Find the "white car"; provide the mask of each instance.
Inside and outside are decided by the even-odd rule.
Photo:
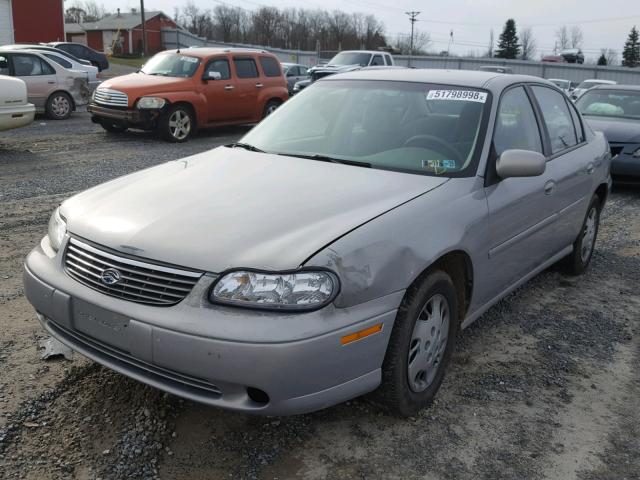
[[[570,95],[571,91],[571,81],[566,79],[558,79],[552,78],[547,80],[549,80],[549,81],[565,92],[565,94]]]
[[[16,78],[0,75],[0,131],[22,127],[28,125],[33,122],[35,113],[35,106],[27,101],[27,88],[24,81]]]
[[[610,80],[596,79],[587,79],[582,82],[572,91],[571,95],[571,99],[575,101],[583,94],[588,90],[598,85],[614,85],[618,83]]]

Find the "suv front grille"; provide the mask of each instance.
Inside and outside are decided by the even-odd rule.
[[[126,107],[128,106],[128,95],[120,91],[103,88],[98,88],[95,92],[94,101],[99,104]]]
[[[71,237],[66,249],[64,260],[66,272],[73,278],[89,287],[105,294],[138,303],[161,306],[168,306],[176,304],[185,298],[190,292],[203,273],[167,267],[116,255],[102,250]]]

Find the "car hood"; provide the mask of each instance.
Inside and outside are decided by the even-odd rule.
[[[272,270],[296,269],[312,255],[337,238],[391,209],[445,183],[447,179],[351,166],[220,147],[214,150],[138,172],[100,185],[77,195],[63,203],[61,211],[71,233],[116,250],[146,258],[200,270],[218,272],[234,267],[248,267]]]
[[[585,115],[584,116],[591,128],[595,131],[600,131],[604,133],[608,141],[612,143],[640,143],[640,120],[615,118],[611,117],[596,117]]]
[[[310,73],[317,72],[331,72],[336,73],[353,71],[362,68],[360,64],[344,65],[333,65],[327,64],[329,65],[316,66],[309,69]]]
[[[100,88],[104,88],[121,91],[128,94],[130,106],[141,96],[162,93],[180,91],[186,89],[193,90],[192,78],[155,76],[141,73],[132,73],[106,80],[101,84]]]

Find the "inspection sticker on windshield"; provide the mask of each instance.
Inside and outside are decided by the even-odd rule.
[[[430,90],[427,95],[427,100],[443,100],[466,101],[470,101],[482,103],[486,103],[487,97],[487,92],[460,90]]]
[[[187,62],[193,63],[197,63],[199,61],[198,58],[185,56],[182,56],[181,55],[180,60]]]

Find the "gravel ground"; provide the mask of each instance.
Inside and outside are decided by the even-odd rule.
[[[0,438],[0,478],[51,479],[141,479],[294,478],[317,479],[410,478],[433,479],[640,479],[640,340],[638,283],[640,279],[640,190],[616,191],[607,205],[591,269],[581,278],[568,278],[553,269],[543,273],[496,306],[460,336],[451,368],[434,405],[413,418],[403,419],[383,415],[361,398],[314,414],[283,418],[262,418],[227,412],[195,404],[144,386],[75,355],[73,361],[40,361],[36,341],[45,337],[21,288],[21,263],[25,254],[44,234],[49,214],[57,203],[74,192],[126,173],[205,150],[238,139],[247,129],[237,128],[205,132],[183,145],[164,144],[145,132],[111,136],[90,123],[85,112],[63,122],[37,121],[30,127],[0,136]]]

